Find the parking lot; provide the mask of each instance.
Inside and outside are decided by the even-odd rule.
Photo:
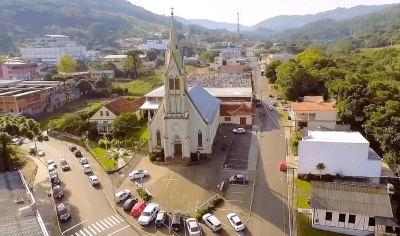
[[[228,154],[223,165],[226,169],[227,168],[242,170],[246,170],[248,166],[248,160],[249,152],[251,144],[252,136],[251,129],[247,128],[245,133],[241,134],[236,134],[232,132],[232,126],[225,127],[221,127],[224,129],[224,133],[227,137],[233,139],[231,144],[229,148]]]

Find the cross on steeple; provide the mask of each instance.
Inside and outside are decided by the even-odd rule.
[[[171,16],[175,15],[173,13],[174,8],[171,6],[170,10],[171,8]]]

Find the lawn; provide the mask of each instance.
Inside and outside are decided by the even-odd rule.
[[[320,230],[312,228],[312,224],[310,215],[297,213],[298,234],[300,236],[346,236],[343,234],[335,233],[327,231]]]
[[[280,116],[281,116],[283,120],[287,120],[288,116],[285,112],[281,113],[280,112]]]
[[[296,188],[299,189],[307,191],[311,190],[311,184],[308,182],[300,179],[296,179],[295,184],[296,182]]]
[[[131,129],[127,128],[126,130],[128,138],[133,137],[137,139],[147,139],[149,134],[148,132],[147,119],[142,118],[139,122],[134,125],[140,127],[139,129]]]
[[[101,148],[94,148],[93,151],[96,157],[103,166],[108,169],[114,169],[118,162],[112,159],[106,159],[104,156],[104,155],[107,151],[107,149]]]
[[[137,79],[127,83],[115,82],[112,85],[113,88],[119,87],[123,89],[128,88],[128,91],[129,95],[134,96],[142,96],[155,89],[163,85],[164,83],[164,69],[162,68],[158,68],[154,70],[154,74],[150,75],[143,75]]]
[[[301,208],[310,209],[310,207],[307,202],[308,198],[309,197],[303,196],[298,196],[297,199],[297,204],[298,208]]]

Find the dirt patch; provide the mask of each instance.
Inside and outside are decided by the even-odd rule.
[[[33,172],[37,165],[36,164],[28,155],[19,154],[20,156],[20,161],[24,164],[21,168],[20,170],[24,177],[27,183],[29,182],[32,177]]]

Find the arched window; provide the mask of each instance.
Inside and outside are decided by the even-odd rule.
[[[198,133],[198,146],[200,147],[204,146],[202,144],[202,133],[200,130]]]
[[[161,145],[161,134],[159,130],[158,130],[156,134],[156,141],[157,145]]]

